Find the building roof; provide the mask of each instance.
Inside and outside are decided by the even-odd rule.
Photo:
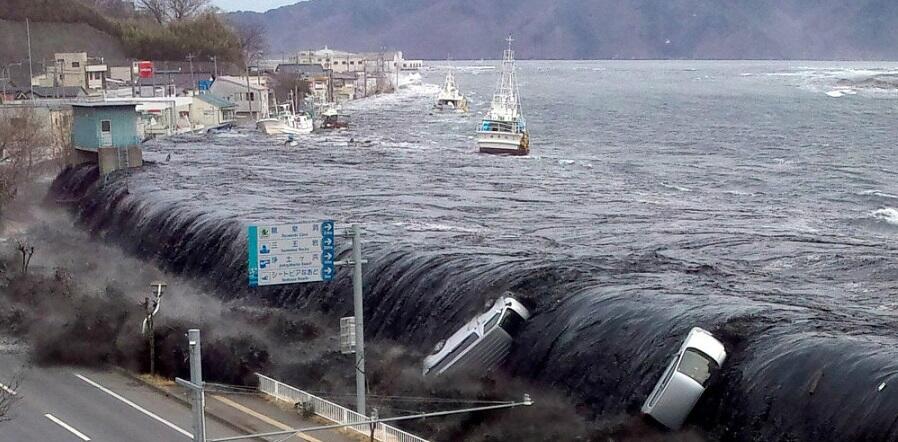
[[[307,54],[311,53],[314,56],[320,56],[324,57],[331,56],[329,57],[339,56],[343,57],[350,56],[355,56],[356,54],[344,51],[329,49],[326,45],[325,48],[319,50],[303,51],[299,52],[303,54]]]
[[[95,102],[84,102],[72,103],[73,107],[100,108],[105,107],[136,107],[139,103],[135,102],[117,101],[97,101]]]
[[[204,94],[196,95],[195,98],[205,102],[219,108],[232,108],[238,106],[234,103],[232,103],[220,97],[213,94],[206,93]]]
[[[82,86],[63,86],[55,87],[33,86],[34,94],[36,98],[75,98],[87,96],[87,93]],[[13,89],[8,88],[7,93],[11,92],[19,96],[27,97],[30,96],[32,88],[26,87],[11,88]]]
[[[303,76],[322,76],[326,75],[326,70],[319,64],[289,63],[285,64],[279,64],[276,69],[276,72],[282,72],[302,75]]]
[[[361,57],[367,60],[371,61],[375,61],[379,60],[382,55],[385,61],[392,61],[395,59],[403,59],[402,52],[400,51],[385,51],[383,52],[364,52],[357,54]]]
[[[223,82],[228,83],[239,86],[245,88],[247,87],[247,81],[245,77],[220,76],[213,81],[213,86],[220,81]],[[258,91],[267,91],[268,87],[260,86],[258,80],[249,80],[249,88]]]
[[[342,80],[357,80],[358,76],[356,72],[335,72],[331,74],[331,75],[333,79]]]
[[[178,72],[174,73],[157,73],[155,78],[139,78],[137,82],[138,86],[165,86],[173,84],[180,90],[193,90],[198,87],[192,81],[211,80],[215,76],[210,72],[196,72],[192,75],[188,72]]]
[[[58,97],[67,98],[79,97],[87,95],[87,93],[82,86],[77,86],[47,87],[33,86],[34,93],[37,97],[48,98]]]

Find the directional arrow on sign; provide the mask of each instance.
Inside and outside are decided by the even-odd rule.
[[[331,251],[325,251],[323,255],[323,261],[332,261],[333,259],[333,253],[329,252]]]
[[[329,237],[325,237],[324,239],[323,237],[322,244],[325,246],[332,246],[333,244],[333,238]]]

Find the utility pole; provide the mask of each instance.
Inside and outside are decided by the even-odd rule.
[[[189,381],[179,378],[175,379],[177,384],[187,388],[193,392],[192,408],[193,414],[193,442],[206,442],[206,434],[204,412],[204,383],[202,377],[200,329],[189,329],[188,336],[191,380]]]
[[[219,75],[217,59],[219,57],[215,56],[212,56],[210,57],[214,64],[214,71],[215,77],[216,79]]]
[[[26,29],[28,44],[29,68],[29,81],[31,100],[32,108],[34,105],[35,100],[34,96],[33,79],[33,73],[32,54],[31,43],[30,24],[30,20],[26,17]]]
[[[191,53],[186,57],[189,62],[190,74],[191,74],[192,88],[194,92],[198,89],[198,86],[195,79],[194,73],[193,60],[195,56]]]
[[[155,374],[155,344],[154,317],[158,312],[161,306],[161,301],[164,290],[167,285],[163,282],[153,282],[150,286],[155,288],[154,293],[155,297],[152,303],[147,296],[143,304],[146,315],[142,325],[142,333],[148,338],[149,356],[149,366],[151,376]]]

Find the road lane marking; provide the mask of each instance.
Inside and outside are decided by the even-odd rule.
[[[87,383],[117,399],[128,405],[138,411],[176,431],[189,438],[193,439],[193,434],[164,419],[153,413],[141,407],[133,402],[97,383],[81,375],[76,373],[75,376]]]
[[[90,441],[90,438],[74,428],[52,415],[48,413],[44,415],[45,417],[67,430],[75,435],[84,441]]]
[[[257,412],[249,408],[230,399],[216,395],[209,395],[213,398],[225,404],[242,412],[258,419],[281,430],[292,430],[293,428],[272,418]],[[303,433],[298,432],[294,434],[310,442],[321,442],[320,440],[307,435]]]
[[[6,391],[9,394],[14,396],[18,393],[8,386],[1,383],[0,384],[0,390]]]

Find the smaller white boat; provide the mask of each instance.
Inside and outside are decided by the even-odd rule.
[[[437,98],[434,108],[443,111],[449,111],[468,112],[468,103],[466,98],[460,92],[455,81],[453,72],[451,71],[447,74],[444,85]]]
[[[320,129],[344,129],[349,127],[350,121],[349,115],[341,112],[338,108],[331,107],[320,113],[322,122],[321,120]]]
[[[264,133],[268,135],[289,134],[295,135],[312,133],[314,129],[313,119],[308,115],[304,113],[298,114],[294,113],[292,104],[289,103],[276,106],[276,112],[269,118],[262,119],[257,122],[257,128]]]

